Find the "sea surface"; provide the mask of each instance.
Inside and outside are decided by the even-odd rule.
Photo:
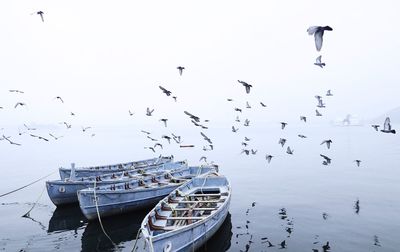
[[[69,166],[73,161],[78,166],[109,164],[150,158],[160,155],[174,155],[176,161],[187,159],[190,165],[198,165],[200,157],[204,155],[219,165],[221,173],[227,176],[232,185],[232,200],[228,217],[220,229],[200,251],[311,251],[315,249],[323,251],[322,247],[328,242],[332,251],[400,251],[400,135],[379,133],[369,126],[337,127],[327,124],[316,125],[290,124],[282,131],[279,122],[248,128],[242,127],[238,134],[231,131],[230,126],[211,129],[204,131],[214,142],[214,151],[203,151],[201,146],[206,145],[198,131],[181,131],[185,144],[195,144],[197,148],[181,149],[177,144],[164,142],[164,149],[156,154],[144,148],[149,142],[137,128],[111,126],[95,128],[95,136],[76,131],[58,140],[46,142],[26,136],[15,137],[23,146],[14,146],[0,141],[1,163],[0,194],[13,190],[47,174],[53,173],[47,180],[58,179],[57,169],[61,166]],[[44,180],[22,190],[0,198],[0,251],[118,251],[103,233],[98,222],[87,223],[78,206],[56,208],[47,196]],[[148,210],[103,219],[104,228],[120,251],[131,251],[142,220]],[[250,138],[248,149],[258,149],[255,155],[241,154],[244,135]],[[322,165],[321,153],[332,158],[332,163],[327,166]],[[320,143],[327,138],[333,140],[330,150]],[[279,137],[285,137],[288,141],[283,149],[278,143]],[[294,149],[293,156],[286,153],[287,145]],[[267,163],[265,157],[267,153],[273,155],[271,163]],[[34,205],[29,218],[21,217]],[[279,244],[285,240],[287,248],[281,249]],[[355,164],[356,159],[362,160],[360,167]],[[268,247],[267,241],[271,242],[275,247]],[[303,140],[298,134],[307,135]]]

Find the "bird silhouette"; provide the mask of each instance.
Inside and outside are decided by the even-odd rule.
[[[237,111],[241,113],[242,111],[242,109],[238,108],[234,108],[235,111]]]
[[[299,133],[298,137],[303,138],[307,138],[307,136],[300,134]]]
[[[200,133],[203,137],[205,141],[206,139],[206,141],[210,143],[208,144],[213,144],[210,138],[206,136],[203,132],[201,132]]]
[[[72,125],[67,123],[68,122],[63,122],[63,124],[67,127],[65,128],[69,129],[73,126]]]
[[[170,145],[170,143],[171,137],[170,137],[166,135],[162,135],[161,139],[162,138],[163,138],[167,140]]]
[[[160,143],[156,143],[153,148],[155,149],[157,146],[161,148],[162,149],[163,149],[163,145]]]
[[[371,125],[376,131],[380,131],[379,130],[378,128],[381,126],[379,125]]]
[[[246,153],[244,154],[249,155],[250,153],[250,151],[246,149],[242,149],[241,154]]]
[[[157,139],[153,138],[148,135],[147,138],[151,140],[152,141],[159,141]]]
[[[155,149],[152,147],[144,147],[145,149],[149,149],[153,151],[155,154]]]
[[[287,248],[286,247],[286,242],[284,239],[280,244],[281,249]]]
[[[192,114],[186,111],[183,112],[187,115],[193,120],[197,122],[200,122],[200,118],[199,117]]]
[[[162,93],[164,93],[168,96],[172,95],[171,94],[171,91],[168,90],[161,86],[158,87],[164,92]]]
[[[333,93],[332,95],[331,90],[327,90],[326,96],[333,96]]]
[[[330,249],[329,241],[324,245],[322,246],[323,252],[328,252]]]
[[[14,142],[9,139],[12,137],[6,137],[3,133],[2,138],[1,140],[5,140],[9,142],[10,144],[14,145],[21,146],[21,144]]]
[[[309,35],[314,35],[315,41],[316,50],[319,51],[321,50],[323,42],[323,39],[324,31],[332,31],[333,29],[329,26],[312,26],[308,28],[307,31]]]
[[[21,93],[25,93],[23,91],[19,90],[18,90],[12,89],[14,90],[9,90],[9,92],[19,93],[23,94]]]
[[[207,158],[208,157],[202,156],[199,161],[200,163],[203,159],[206,164],[207,162]]]
[[[177,68],[179,71],[180,76],[182,76],[183,70],[186,68],[182,66],[178,66]]]
[[[268,107],[262,102],[260,102],[261,106],[264,107]]]
[[[323,68],[326,64],[321,62],[322,55],[321,57],[321,55],[316,58],[316,62],[313,64],[320,67]]]
[[[252,155],[256,155],[256,154],[258,150],[251,149],[251,153]]]
[[[326,140],[324,140],[320,145],[326,144],[327,148],[330,149],[330,144],[331,146],[332,140],[330,139]]]
[[[357,166],[360,167],[361,160],[354,160],[355,163],[356,161]]]
[[[322,116],[322,115],[316,108],[315,113],[316,111],[316,116]]]
[[[140,131],[148,135],[152,134],[151,133],[147,131],[143,130]]]
[[[272,155],[268,154],[266,154],[266,159],[268,163],[270,163],[273,157]]]
[[[285,122],[280,122],[281,124],[281,128],[282,130],[286,127],[287,123]]]
[[[287,140],[284,138],[280,138],[278,142],[280,145],[281,143],[282,148],[284,146]]]
[[[287,154],[288,154],[292,155],[294,151],[294,150],[291,149],[289,145],[287,148],[287,152],[286,150]]]
[[[240,122],[239,116],[236,116],[236,117],[235,121],[238,122]]]
[[[63,99],[59,96],[58,96],[53,99],[58,99],[59,100],[63,103],[64,103]]]
[[[250,88],[253,86],[243,81],[238,80],[238,82],[244,86],[247,94],[251,93],[250,92]]]
[[[249,103],[248,102],[247,100],[246,103],[246,108],[250,109],[251,107]]]
[[[37,135],[30,134],[31,137],[37,138],[41,140],[48,141],[50,141],[48,139]]]
[[[239,129],[234,127],[233,125],[232,127],[232,132],[236,133]]]
[[[300,116],[300,120],[306,122],[307,120],[308,119],[304,116]]]
[[[162,121],[163,122],[165,127],[167,127],[167,123],[168,119],[164,118],[163,118],[158,121]]]
[[[249,126],[250,122],[248,119],[245,119],[244,126]]]
[[[227,101],[233,101],[233,99],[229,98],[227,98]]]
[[[150,110],[148,106],[146,110],[146,115],[148,116],[152,116],[152,114],[154,111],[154,109]]]
[[[326,160],[323,161],[324,166],[325,165],[329,165],[331,162],[331,158],[328,157],[322,154],[319,155]]]
[[[42,22],[44,22],[44,16],[43,18],[44,12],[43,11],[39,11],[35,13],[38,15],[40,15]]]
[[[177,96],[172,96],[172,98],[173,98],[176,103],[177,101]]]
[[[30,127],[25,124],[24,125],[24,126],[28,131],[35,130],[37,129],[35,128]]]
[[[14,107],[14,108],[18,108],[16,107],[20,106],[23,107],[21,106],[26,106],[26,103],[21,102],[17,102]]]
[[[130,116],[133,116],[134,114],[135,113],[130,111],[132,110],[130,110],[128,111]]]
[[[387,133],[397,134],[396,133],[396,131],[394,129],[393,130],[390,122],[390,118],[388,117],[386,117],[384,124],[384,129],[380,131],[382,132]]]
[[[85,132],[89,129],[93,128],[89,126],[87,127],[83,127],[82,125],[82,131]]]
[[[247,137],[245,137],[244,140],[246,141],[250,141],[251,139]]]
[[[357,214],[359,214],[360,210],[360,203],[359,199],[357,199],[354,206],[355,212]]]
[[[63,137],[64,136],[59,136],[57,137],[54,135],[50,133],[48,134],[56,140],[58,140],[58,139]]]

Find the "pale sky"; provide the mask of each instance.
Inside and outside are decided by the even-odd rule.
[[[327,105],[324,114],[324,120],[332,120],[350,113],[365,119],[373,118],[400,105],[399,96],[400,92],[398,66],[400,39],[398,25],[400,21],[398,1],[155,1],[102,1],[17,0],[0,2],[0,23],[2,35],[0,42],[0,107],[1,125],[29,123],[55,124],[59,122],[75,120],[81,124],[124,124],[128,123],[143,124],[166,117],[186,118],[182,111],[187,110],[205,119],[223,123],[234,121],[233,107],[244,108],[246,100],[257,109],[253,112],[255,117],[260,110],[259,101],[263,101],[268,107],[260,116],[262,120],[297,120],[300,114],[314,116],[317,94],[324,95],[329,88],[335,96],[323,99]],[[334,30],[325,34],[321,53],[315,51],[314,38],[305,32],[311,25],[330,25]],[[159,84],[170,90],[179,98],[177,103],[160,92]],[[247,94],[237,80],[243,80],[253,85],[251,93]],[[327,65],[322,70],[313,64],[319,54]],[[144,116],[146,107],[155,108],[153,119]],[[27,108],[13,109],[17,101],[27,102]],[[38,15],[30,14],[41,9],[44,13],[44,24]],[[179,64],[186,68],[181,78],[176,68]],[[8,89],[21,89],[25,94],[8,93]],[[66,103],[60,104],[55,98],[60,95]],[[74,120],[68,114],[72,111],[78,115]],[[229,104],[225,98],[233,98],[235,103]],[[128,114],[128,109],[136,113],[132,118]]]

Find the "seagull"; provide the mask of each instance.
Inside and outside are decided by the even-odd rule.
[[[328,157],[322,154],[319,155],[326,160],[323,161],[324,166],[325,165],[327,165],[331,163],[331,158]]]
[[[388,117],[386,117],[384,124],[384,129],[380,131],[386,133],[391,133],[396,134],[396,131],[393,129],[392,128],[390,122],[390,118]]]
[[[286,139],[282,138],[280,138],[278,143],[281,144],[282,148],[285,144],[286,142]]]
[[[165,127],[167,127],[167,123],[168,119],[164,118],[163,118],[158,121],[162,121],[164,123]]]
[[[30,136],[40,139],[40,140],[49,141],[49,140],[43,137],[36,135],[30,134]]]
[[[249,126],[250,121],[247,119],[245,119],[244,126]]]
[[[281,128],[282,130],[286,127],[287,123],[285,122],[280,122],[281,124]]]
[[[300,120],[306,122],[307,118],[304,116],[300,116]]]
[[[317,107],[321,108],[325,108],[325,104],[324,104],[322,99],[320,99],[319,98]]]
[[[322,246],[323,252],[326,252],[330,250],[330,248],[329,241],[324,245]]]
[[[43,18],[44,12],[43,11],[39,11],[35,13],[38,15],[40,15],[42,22],[44,22],[44,16]]]
[[[361,160],[354,160],[355,163],[356,161],[357,166],[360,167]]]
[[[234,108],[234,110],[240,112],[241,114],[242,110],[239,108]]]
[[[156,143],[153,148],[155,149],[158,145],[161,149],[163,149],[163,148],[162,144],[158,143]]]
[[[329,26],[312,26],[308,28],[307,31],[309,35],[314,35],[315,41],[316,50],[319,51],[321,50],[323,41],[323,37],[324,31],[332,31],[333,29]]]
[[[287,154],[291,154],[292,155],[294,151],[295,150],[290,149],[289,145],[287,148],[287,152],[286,150]]]
[[[246,147],[248,144],[245,142],[243,142],[240,144]]]
[[[258,150],[255,150],[251,149],[251,153],[252,155],[256,155],[256,154]]]
[[[149,136],[146,137],[148,138],[152,141],[158,141],[158,140]]]
[[[25,93],[23,91],[17,90],[9,90],[9,92],[21,93]]]
[[[245,137],[244,140],[246,141],[250,141],[252,139]]]
[[[322,114],[317,110],[315,110],[316,114],[316,116],[322,116]]]
[[[36,128],[31,128],[26,125],[25,123],[24,125],[27,130],[36,130]]]
[[[326,96],[333,96],[333,93],[332,95],[331,90],[327,90]]]
[[[380,131],[377,129],[381,126],[377,125],[371,125],[376,131]]]
[[[162,93],[164,93],[168,96],[172,95],[171,94],[171,91],[170,91],[166,89],[161,86],[158,87],[164,92]]]
[[[264,107],[268,107],[262,102],[260,102],[261,106]]]
[[[185,68],[186,67],[178,66],[177,68],[179,71],[180,76],[182,76],[183,71]]]
[[[56,140],[59,140],[57,139],[64,137],[62,136],[57,137],[50,133],[48,134]]]
[[[134,112],[130,112],[132,111],[130,110],[128,111],[130,116],[134,115]]]
[[[238,122],[240,122],[239,116],[236,116],[236,117],[235,121]]]
[[[71,112],[70,114],[71,116],[75,116],[75,113]]]
[[[266,159],[268,162],[269,163],[270,163],[272,158],[273,158],[273,156],[269,154],[266,154]]]
[[[229,98],[227,98],[227,101],[233,101],[233,99]]]
[[[64,103],[63,99],[59,96],[58,96],[53,99],[58,99],[63,103]]]
[[[63,125],[64,123],[68,130],[69,129],[70,129],[72,125],[67,123],[68,122],[63,122]]]
[[[151,134],[151,133],[147,131],[142,130],[140,131],[148,135]]]
[[[175,141],[175,142],[179,144],[180,142],[181,144],[181,136],[173,135],[175,134],[171,133],[173,137],[173,138]]]
[[[7,140],[10,144],[14,145],[21,146],[21,144],[14,142],[9,139],[11,137],[6,137],[5,135],[1,135],[3,136],[2,140]]]
[[[299,134],[298,137],[303,138],[307,138],[305,135]]]
[[[192,119],[197,122],[200,122],[200,118],[186,111],[183,112],[190,117]]]
[[[84,126],[81,127],[83,132],[86,132],[86,130],[93,128],[89,126],[90,127],[82,127]]]
[[[242,149],[241,153],[239,154],[245,153],[247,155],[251,154],[250,153],[250,151],[246,149]]]
[[[236,133],[239,129],[234,127],[233,125],[232,127],[232,132]]]
[[[146,115],[148,116],[152,116],[152,114],[154,111],[154,109],[150,110],[148,106],[146,110]]]
[[[204,139],[205,140],[211,144],[213,144],[210,138],[207,137],[204,133],[200,132],[201,136],[202,135]]]
[[[177,101],[177,96],[172,96],[172,98],[173,98],[176,103]]]
[[[313,64],[322,68],[325,66],[325,65],[326,64],[321,62],[321,58],[322,56],[321,55],[316,58],[316,62]]]
[[[144,147],[145,149],[149,149],[153,151],[155,154],[155,149],[152,147]]]
[[[15,104],[14,108],[17,108],[18,105],[22,106],[26,106],[26,104],[22,102],[19,102]]]
[[[246,103],[246,108],[250,109],[251,107],[249,103],[248,102],[247,100]]]
[[[170,137],[166,135],[162,135],[161,139],[162,138],[163,138],[167,140],[170,145],[170,143],[171,137]]]
[[[243,81],[238,80],[238,82],[242,84],[245,88],[247,94],[251,93],[250,92],[250,88],[253,86]]]
[[[280,244],[280,245],[282,249],[285,248],[286,248],[286,242],[284,239]]]
[[[206,164],[207,162],[207,158],[208,157],[202,156],[199,161],[200,163],[203,159]]]
[[[20,135],[20,136],[26,133],[27,132],[21,132],[20,129],[18,134]]]
[[[327,148],[330,149],[330,144],[331,146],[332,140],[330,139],[326,140],[324,140],[320,145],[326,144]]]

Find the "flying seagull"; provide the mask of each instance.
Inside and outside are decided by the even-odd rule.
[[[239,116],[236,116],[236,117],[235,121],[238,122],[240,122]]]
[[[205,140],[211,144],[213,144],[210,138],[207,137],[204,133],[200,132],[201,136],[202,135],[204,139]]]
[[[327,148],[330,149],[330,144],[331,146],[332,140],[330,139],[326,140],[324,140],[320,145],[326,144]]]
[[[176,103],[177,101],[177,96],[172,96],[172,98],[173,98]]]
[[[247,100],[246,103],[246,108],[250,109],[251,107],[249,103],[248,102]]]
[[[178,66],[177,68],[179,71],[180,76],[182,76],[183,70],[186,68],[182,66]]]
[[[376,131],[380,131],[377,129],[381,126],[379,125],[371,125]]]
[[[48,139],[37,135],[30,134],[31,137],[34,137],[40,139],[40,140],[49,141]]]
[[[287,148],[287,152],[286,150],[287,153],[292,155],[294,151],[292,148],[291,150],[289,145]]]
[[[324,166],[325,165],[327,165],[331,163],[331,158],[328,157],[322,154],[319,155],[326,160],[323,161]]]
[[[248,119],[245,119],[244,126],[249,126],[250,122]]]
[[[57,137],[50,133],[48,134],[56,140],[59,140],[57,139],[64,137],[62,136]]]
[[[190,117],[192,119],[197,122],[200,122],[200,118],[199,117],[192,114],[186,111],[183,112]]]
[[[150,110],[150,109],[148,106],[146,110],[146,115],[148,116],[152,116],[152,114],[154,111],[154,109]]]
[[[326,96],[333,96],[333,93],[332,95],[331,90],[327,90]]]
[[[250,154],[250,151],[246,149],[242,149],[241,153],[240,154],[246,153],[244,154],[248,155]]]
[[[167,123],[168,119],[164,118],[163,118],[158,121],[162,121],[164,123],[165,127],[167,127]]]
[[[88,127],[82,127],[84,126],[81,127],[83,132],[87,132],[85,131],[92,128],[90,126]]]
[[[207,162],[207,158],[208,157],[202,156],[199,161],[201,162],[203,159],[206,164]]]
[[[386,133],[391,133],[396,134],[396,131],[393,129],[392,128],[390,123],[390,119],[388,116],[385,120],[384,125],[384,129],[380,131]]]
[[[130,116],[134,115],[134,112],[130,112],[132,111],[130,110],[128,111]]]
[[[63,103],[64,103],[63,99],[59,96],[58,96],[53,99],[58,99],[59,100]]]
[[[286,142],[286,139],[282,138],[280,138],[278,142],[280,145],[281,143],[282,148],[285,144]]]
[[[270,163],[272,158],[273,158],[273,156],[269,154],[266,154],[266,159],[268,162],[269,163]]]
[[[154,150],[158,145],[162,150],[163,148],[163,147],[161,143],[157,143],[154,145]]]
[[[287,123],[285,122],[280,122],[281,124],[281,128],[282,130],[286,127]]]
[[[315,41],[316,50],[319,51],[321,50],[323,42],[323,39],[324,31],[332,31],[333,29],[329,26],[312,26],[308,28],[307,31],[309,35],[314,35]]]
[[[21,93],[25,93],[23,91],[17,90],[9,90],[9,92]]]
[[[140,131],[148,135],[151,134],[151,133],[147,131],[142,130]]]
[[[66,129],[70,129],[71,128],[71,124],[66,123],[68,122],[63,122],[63,124],[68,128]]]
[[[36,128],[34,128],[28,127],[25,123],[24,125],[27,130],[36,130]]]
[[[2,139],[5,140],[7,140],[10,144],[20,146],[21,144],[14,142],[9,139],[11,137],[6,137],[4,134]]]
[[[262,107],[266,107],[266,105],[262,102],[260,102],[260,103]]]
[[[152,141],[159,141],[157,139],[153,138],[148,135],[147,134],[147,138],[151,140]]]
[[[232,132],[236,133],[239,129],[234,127],[233,125],[232,127]]]
[[[316,62],[313,64],[322,68],[326,65],[324,62],[323,64],[321,60],[322,56],[321,55],[316,58]]]
[[[40,15],[42,22],[44,22],[44,16],[43,18],[44,12],[43,11],[39,11],[35,13],[38,15]]]
[[[170,143],[171,137],[170,137],[166,135],[162,135],[161,139],[162,138],[163,138],[167,140],[170,145]]]
[[[253,86],[243,81],[238,80],[238,82],[244,86],[247,94],[251,93],[250,92],[250,88]]]
[[[152,147],[144,147],[145,149],[149,149],[153,151],[155,154],[155,149]]]
[[[316,116],[322,116],[322,114],[317,110],[315,110],[316,114]]]
[[[258,150],[251,149],[251,153],[252,155],[256,155],[256,154]]]
[[[227,98],[227,101],[233,101],[233,99],[229,98]]]
[[[355,161],[357,165],[359,168],[361,161],[361,160],[354,160],[354,163]]]
[[[306,122],[307,118],[304,116],[300,116],[300,120]]]
[[[307,138],[305,135],[299,134],[298,137],[303,138]]]
[[[172,95],[171,94],[171,91],[170,91],[166,89],[161,86],[158,87],[164,92],[162,93],[164,93],[168,96]]]
[[[322,99],[319,99],[318,102],[317,107],[321,108],[325,108],[325,104],[324,104]]]
[[[22,102],[19,102],[15,104],[14,108],[17,108],[17,106],[26,106],[26,104]]]

